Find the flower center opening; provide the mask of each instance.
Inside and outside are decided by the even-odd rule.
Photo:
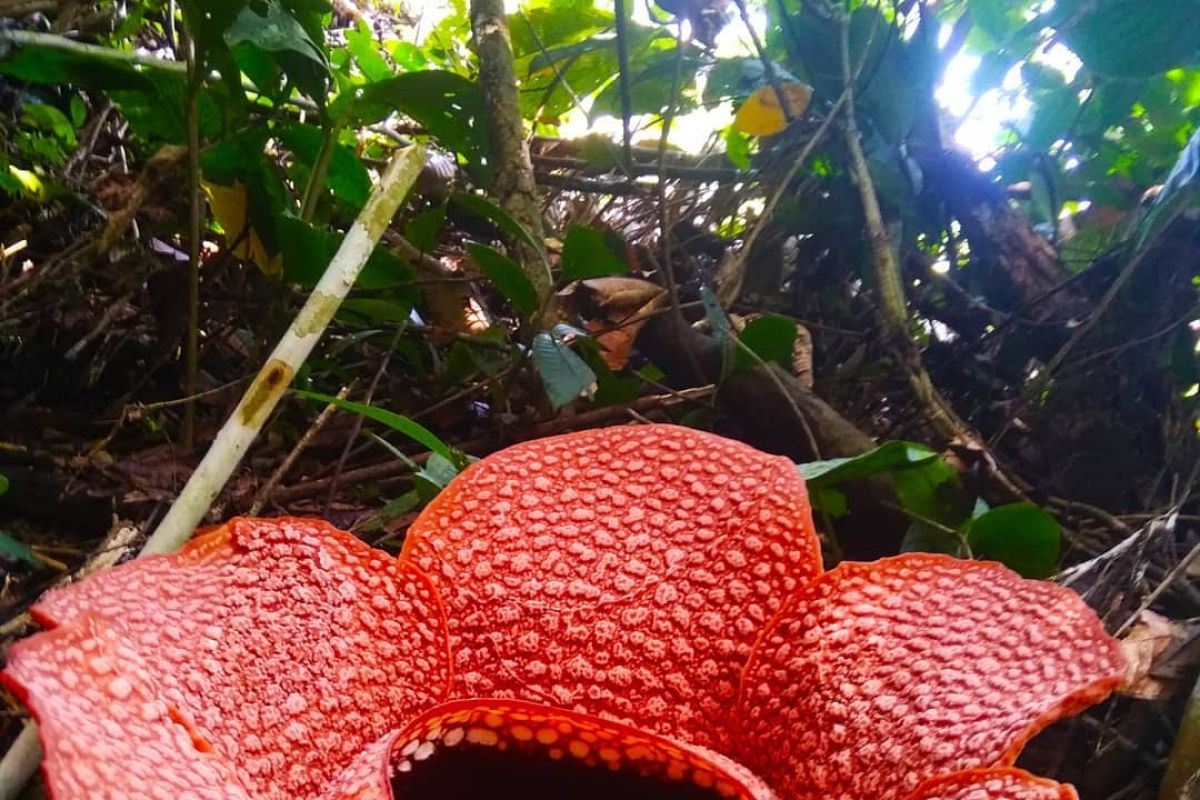
[[[392,780],[393,795],[400,800],[465,800],[486,797],[519,798],[523,800],[613,800],[717,800],[723,796],[713,785],[706,787],[696,784],[693,774],[677,780],[640,774],[635,771],[599,763],[593,766],[567,753],[560,753],[556,759],[547,751],[529,751],[465,743],[455,747],[437,746],[421,760],[412,758],[402,761]]]

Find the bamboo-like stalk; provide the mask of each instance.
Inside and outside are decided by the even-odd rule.
[[[358,277],[370,254],[424,165],[426,154],[423,145],[413,145],[396,153],[311,295],[250,386],[164,519],[149,538],[138,556],[172,552],[182,546],[194,531],[211,504],[241,460],[298,369],[310,353]],[[35,723],[29,722],[0,762],[0,800],[15,800],[40,763],[43,755]]]
[[[172,552],[186,542],[236,467],[291,381],[296,371],[304,362],[352,287],[379,239],[425,164],[425,147],[413,145],[397,153],[392,159],[365,206],[305,304],[216,437],[212,445],[163,520],[146,542],[141,555]]]

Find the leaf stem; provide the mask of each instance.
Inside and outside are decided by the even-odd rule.
[[[317,155],[312,167],[312,171],[303,196],[300,213],[301,219],[307,222],[311,222],[315,214],[320,197],[324,190],[329,169],[336,146],[340,131],[340,127],[332,123],[326,123],[322,128],[322,137]]]
[[[190,399],[196,394],[198,369],[200,286],[200,259],[202,235],[203,209],[200,187],[200,142],[198,94],[204,78],[199,63],[199,54],[196,42],[185,21],[179,28],[182,46],[186,54],[188,81],[186,120],[188,142],[189,262],[185,380],[184,394]],[[184,408],[182,446],[185,452],[191,452],[195,445],[195,402],[189,399]]]

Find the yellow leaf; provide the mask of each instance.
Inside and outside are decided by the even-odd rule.
[[[245,261],[252,260],[264,274],[270,277],[282,276],[282,254],[269,255],[258,234],[251,228],[247,233],[246,228],[249,223],[246,189],[239,181],[229,186],[202,182],[213,216],[225,234],[226,242],[234,256]]]
[[[781,107],[779,95],[773,86],[768,84],[758,87],[736,112],[733,125],[736,130],[751,136],[768,136],[781,132],[787,125],[787,119]],[[780,84],[780,90],[786,99],[793,119],[804,113],[807,109],[811,100],[812,89],[804,83],[789,81]]]

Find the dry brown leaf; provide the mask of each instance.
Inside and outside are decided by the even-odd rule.
[[[1183,624],[1166,618],[1154,612],[1147,610],[1142,612],[1135,624],[1120,642],[1120,649],[1129,665],[1118,691],[1124,695],[1149,700],[1156,700],[1171,696],[1182,687],[1182,676],[1200,655],[1200,626]]]
[[[581,319],[585,330],[592,334],[601,347],[601,356],[610,369],[618,370],[627,365],[636,336],[651,314],[664,306],[667,301],[667,293],[661,286],[641,279],[624,277],[606,277],[579,281],[558,294],[560,303],[566,312]]]

